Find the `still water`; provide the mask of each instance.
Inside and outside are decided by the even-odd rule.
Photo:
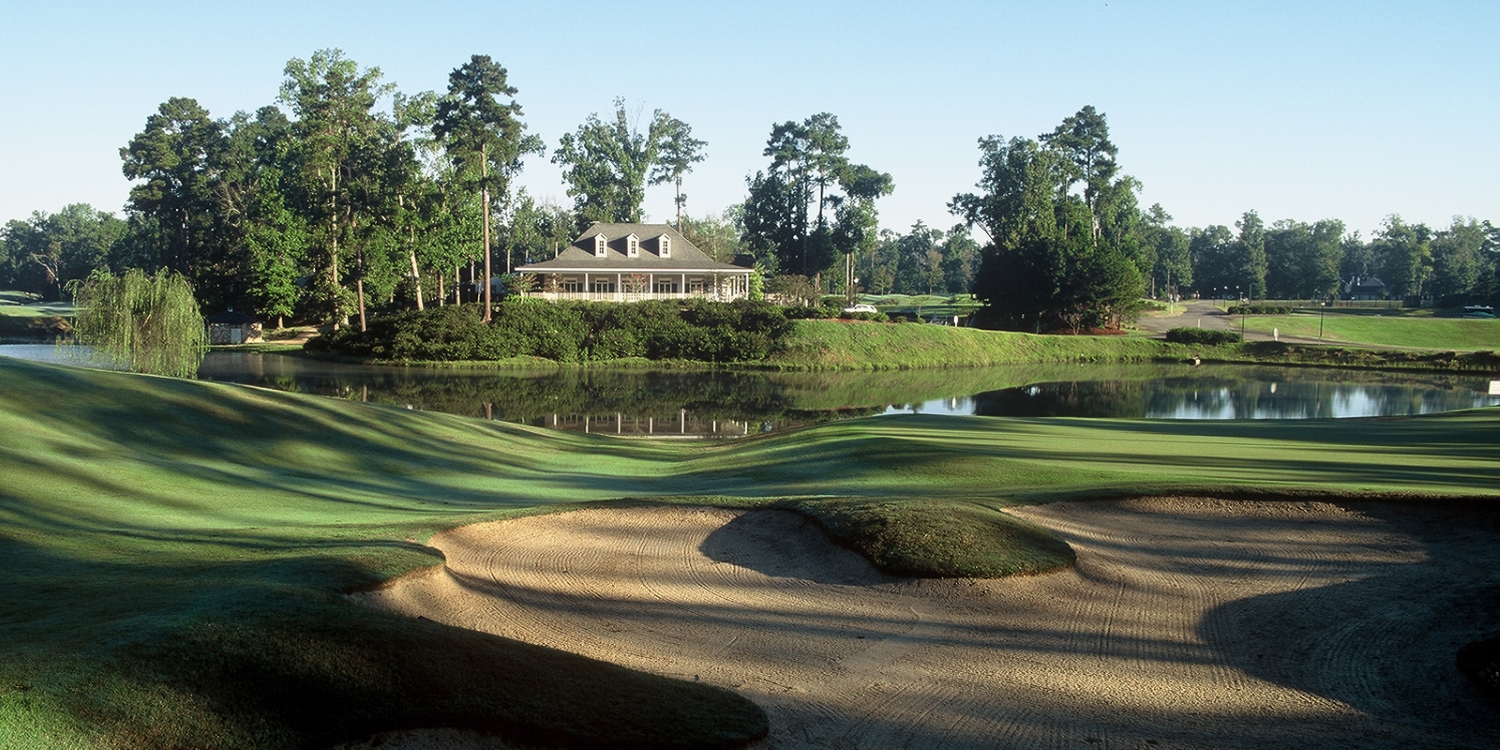
[[[868,415],[911,412],[1020,417],[1093,417],[1196,420],[1341,418],[1422,414],[1500,405],[1489,376],[1244,366],[1130,365],[1019,366],[927,371],[808,373],[713,371],[548,369],[543,371],[432,369],[341,364],[285,355],[215,351],[207,355],[199,374],[206,379],[580,431],[655,437],[732,437]],[[0,355],[89,365],[75,352],[49,346],[0,345]]]

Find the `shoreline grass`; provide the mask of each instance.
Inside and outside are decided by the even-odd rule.
[[[442,528],[629,497],[662,503],[686,497],[722,497],[722,502],[800,508],[892,570],[919,560],[941,575],[993,562],[960,559],[955,545],[921,548],[910,533],[946,508],[963,510],[956,527],[993,548],[1025,549],[994,522],[1005,505],[1072,498],[1194,493],[1389,499],[1415,503],[1500,500],[1499,410],[1400,419],[1209,423],[898,415],[832,423],[724,444],[645,443],[214,383],[75,369],[0,359],[0,587],[11,594],[0,622],[0,743],[9,746],[215,747],[254,748],[320,745],[416,725],[473,727],[523,741],[593,745],[734,747],[765,732],[764,713],[737,695],[488,636],[357,608],[342,593],[442,562],[424,542]]]

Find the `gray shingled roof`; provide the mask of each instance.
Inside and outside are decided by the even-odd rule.
[[[564,271],[687,272],[695,271],[744,272],[751,270],[740,266],[714,261],[668,224],[595,223],[559,253],[556,258],[519,267],[516,272],[541,273]],[[608,249],[606,257],[600,258],[593,255],[594,237],[599,234],[605,235]],[[633,233],[639,240],[639,257],[627,258],[625,237]],[[670,258],[661,258],[657,243],[663,234],[670,239]]]

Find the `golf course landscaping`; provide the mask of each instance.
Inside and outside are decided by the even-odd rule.
[[[353,602],[434,575],[424,572],[467,553],[433,537],[456,528],[513,528],[555,510],[607,513],[595,527],[684,528],[685,548],[784,583],[817,572],[744,559],[745,540],[774,538],[789,517],[859,554],[821,585],[926,587],[920,595],[957,591],[915,576],[955,581],[1074,568],[1068,576],[1099,574],[1085,556],[1120,544],[1081,527],[1101,521],[1060,516],[1037,503],[1144,498],[1151,513],[1170,517],[1169,498],[1229,498],[1245,502],[1245,513],[1211,504],[1205,513],[1264,520],[1295,506],[1316,526],[1358,512],[1363,536],[1337,542],[1342,555],[1389,542],[1411,563],[1434,529],[1393,541],[1401,517],[1425,510],[1489,520],[1500,491],[1500,416],[1491,410],[1399,419],[1187,423],[898,415],[846,421],[721,444],[628,441],[228,385],[65,368],[0,359],[0,579],[9,595],[0,624],[0,744],[6,747],[325,747],[390,731],[443,727],[478,730],[520,743],[590,747],[733,747],[786,730],[794,690],[773,701],[767,688],[659,668],[642,655],[614,657],[582,630],[576,648],[550,648],[524,627],[510,635],[450,624],[437,612],[418,618]],[[1308,566],[1318,560],[1310,546],[1275,546],[1273,557]],[[1204,597],[1209,624],[1232,615],[1237,598]],[[859,602],[830,615],[855,628],[875,615]],[[960,612],[947,620],[956,629],[998,626]],[[1234,664],[1249,675],[1277,674],[1247,662]],[[1063,503],[1056,508],[1112,508],[1110,503]],[[1223,629],[1204,636],[1210,648],[1222,648]],[[907,636],[892,630],[880,642],[899,645]],[[1270,587],[1245,593],[1274,598],[1285,592]],[[1073,581],[1051,575],[1005,581]],[[1301,579],[1333,586],[1322,572]],[[1392,532],[1368,526],[1395,518]],[[638,514],[679,513],[661,522]],[[950,730],[956,741],[978,730]],[[1493,631],[1493,611],[1478,616]],[[1005,595],[992,581],[985,596]]]

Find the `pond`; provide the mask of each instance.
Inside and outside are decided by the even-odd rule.
[[[540,371],[405,368],[332,363],[297,356],[215,351],[204,360],[200,378],[571,430],[630,436],[677,437],[733,437],[869,415],[911,412],[1023,417],[1094,417],[1172,419],[1296,419],[1412,415],[1500,405],[1491,377],[1437,373],[1242,366],[1133,365],[1067,365],[875,372],[794,373],[733,371],[547,369]],[[0,354],[56,362],[60,353],[53,346],[0,346]]]

